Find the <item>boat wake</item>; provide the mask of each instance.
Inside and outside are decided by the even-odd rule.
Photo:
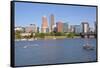
[[[85,44],[84,46],[83,44],[83,49],[88,50],[94,50],[94,47],[93,46],[89,44]]]
[[[39,44],[35,44],[31,45],[26,45],[22,48],[30,48],[39,46]]]

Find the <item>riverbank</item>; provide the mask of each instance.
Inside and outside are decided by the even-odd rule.
[[[71,39],[82,38],[79,36],[70,37],[62,36],[46,36],[43,38],[39,38],[39,37],[27,39],[26,38],[20,39],[15,39],[15,41],[28,41],[41,40],[49,40],[62,39]],[[90,37],[89,39],[91,39]]]
[[[52,40],[57,39],[67,39],[78,38],[82,38],[78,36],[77,36],[70,38],[69,38],[65,36],[46,36],[43,38],[38,38],[40,37],[35,38],[25,39],[26,38],[22,39],[15,39],[15,41],[28,41],[41,40],[51,40],[54,39]]]

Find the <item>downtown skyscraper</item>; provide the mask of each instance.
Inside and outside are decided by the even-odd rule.
[[[77,35],[77,33],[81,33],[82,31],[81,25],[74,25],[74,31]]]
[[[63,32],[66,32],[64,33],[68,32],[68,23],[66,22],[64,23],[63,24]]]
[[[82,32],[84,33],[88,33],[89,31],[89,23],[87,22],[82,22]]]
[[[42,19],[41,32],[44,33],[49,32],[48,28],[48,24],[46,16],[43,16]]]
[[[62,21],[58,21],[56,24],[57,28],[57,32],[63,32],[63,25]]]
[[[54,27],[55,23],[54,16],[55,15],[51,14],[50,19],[50,32],[53,32],[54,31]]]

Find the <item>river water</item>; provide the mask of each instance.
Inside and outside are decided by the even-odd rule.
[[[42,40],[26,41],[15,41],[15,66],[33,65],[48,64],[62,63],[66,63],[81,62],[96,61],[96,39],[87,39],[89,40],[85,39],[79,38],[76,38],[72,39],[60,39],[52,40],[54,39],[50,40]],[[87,50],[83,49],[83,45],[87,43],[87,40],[89,44],[93,46],[94,46],[94,50]]]

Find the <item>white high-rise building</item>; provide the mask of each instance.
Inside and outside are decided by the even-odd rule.
[[[82,32],[84,33],[88,33],[89,31],[89,26],[88,22],[82,22]]]

